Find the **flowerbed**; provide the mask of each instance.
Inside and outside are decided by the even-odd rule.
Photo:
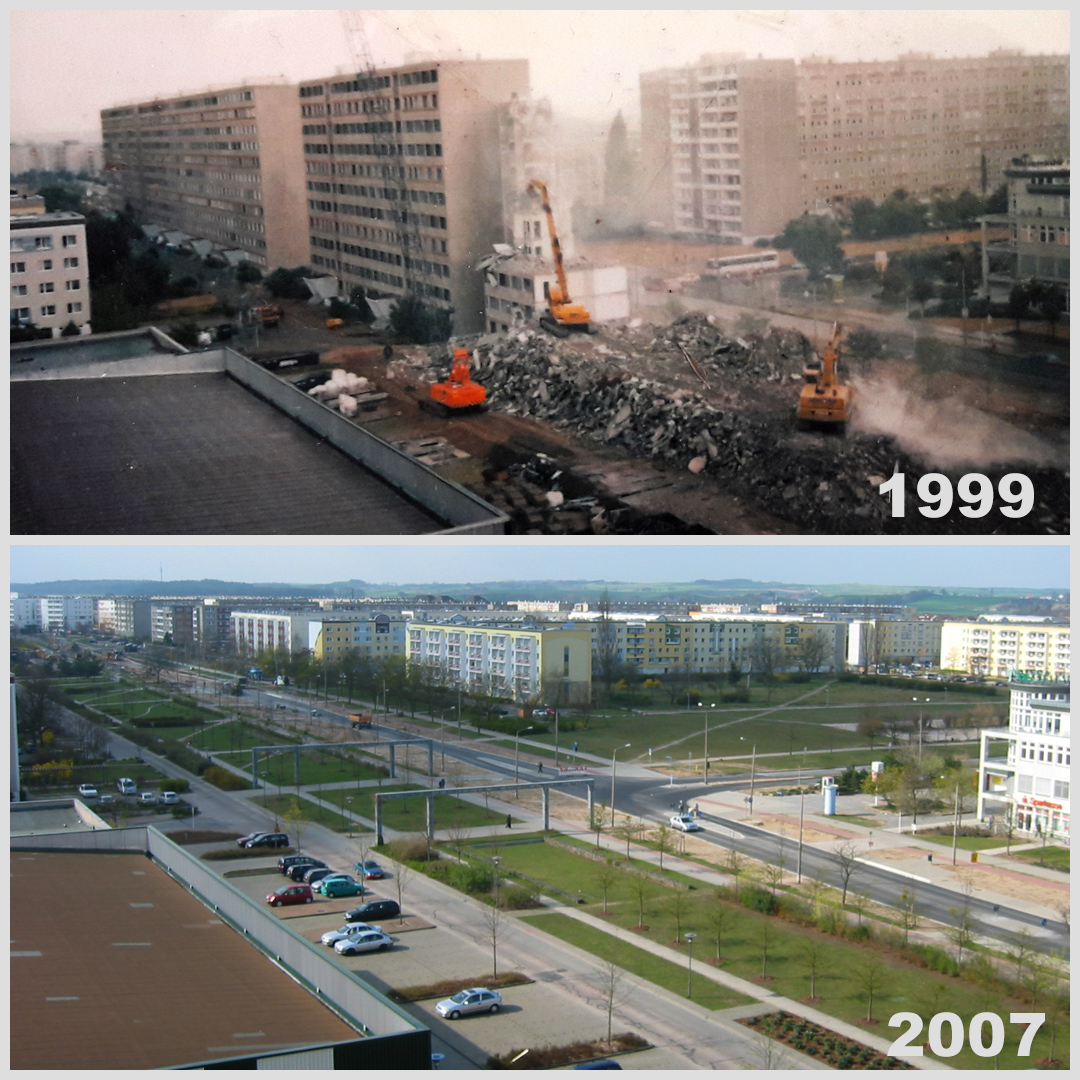
[[[738,1020],[737,1022],[762,1033],[804,1054],[818,1059],[835,1068],[856,1070],[909,1069],[914,1067],[902,1060],[882,1053],[805,1019],[782,1011]]]

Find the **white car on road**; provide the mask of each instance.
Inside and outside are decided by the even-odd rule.
[[[692,816],[688,814],[678,814],[670,817],[670,824],[672,828],[686,832],[698,831],[702,828]]]

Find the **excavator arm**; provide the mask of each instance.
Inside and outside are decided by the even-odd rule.
[[[558,237],[551,206],[546,185],[542,181],[532,180],[529,187],[530,191],[536,191],[540,196],[542,207],[546,215],[549,234],[552,246],[553,256],[558,284],[559,295],[555,295],[549,288],[549,297],[552,304],[569,304],[570,300],[561,247]]]
[[[541,326],[558,337],[566,337],[572,329],[595,334],[595,329],[590,325],[591,315],[583,305],[571,303],[561,247],[546,186],[542,181],[532,180],[528,189],[539,194],[543,208],[546,214],[557,281],[557,286],[546,288],[550,315],[540,317]]]

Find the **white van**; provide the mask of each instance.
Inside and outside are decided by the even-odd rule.
[[[116,782],[116,786],[119,793],[123,795],[137,795],[137,787],[133,779],[127,778],[119,778]]]

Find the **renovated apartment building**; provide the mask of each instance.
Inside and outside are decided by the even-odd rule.
[[[96,603],[96,616],[98,629],[104,633],[117,637],[133,640],[150,640],[152,631],[151,601],[128,598],[99,599]]]
[[[1006,302],[1016,282],[1037,279],[1044,283],[1062,286],[1068,299],[1070,278],[1070,165],[1068,159],[1047,159],[1026,155],[1015,159],[1005,171],[1008,195],[1008,209],[1005,215],[989,215],[983,219],[982,261],[983,277],[990,299],[995,302]],[[1005,224],[1010,232],[1006,240],[989,242],[986,227],[991,224]]]
[[[1048,620],[984,616],[974,621],[947,621],[942,624],[940,665],[942,669],[998,678],[1014,678],[1017,673],[1031,679],[1069,680],[1071,667],[1070,626]]]
[[[798,179],[796,69],[794,60],[750,60],[730,54],[708,55],[682,68],[649,72],[640,75],[643,155],[647,216],[670,232],[695,239],[715,239],[732,245],[778,234],[786,222],[802,212]]]
[[[40,597],[22,597],[12,594],[10,601],[10,625],[13,632],[26,627],[57,631],[88,629],[94,624],[96,606],[94,598],[86,597],[57,595]]]
[[[1069,682],[1027,680],[1011,682],[1008,730],[985,730],[981,734],[977,813],[980,819],[994,817],[996,826],[1012,824],[1023,835],[1068,840],[1070,833],[1070,789],[1071,755]],[[1006,741],[1007,748],[1004,756],[989,756],[990,742]]]
[[[10,317],[12,325],[34,326],[49,329],[53,337],[57,337],[71,323],[83,334],[89,334],[91,313],[85,222],[84,216],[70,211],[45,212],[43,200],[12,197],[11,201],[10,234]]]
[[[451,312],[454,334],[477,333],[485,328],[482,278],[474,264],[503,238],[503,197],[499,137],[502,107],[529,94],[529,73],[527,60],[478,61],[427,61],[347,77],[339,76],[306,82],[294,89],[301,130],[309,247],[304,262],[336,276],[351,291],[358,286],[375,299],[414,295],[435,308]]]
[[[997,50],[984,57],[936,58],[930,54],[907,54],[890,61],[842,63],[814,57],[798,64],[798,135],[802,209],[815,212],[863,198],[881,201],[899,187],[917,196],[970,191],[986,193],[999,186],[1009,161],[1023,153],[1058,155],[1069,153],[1069,56],[1025,56],[1021,51]]]
[[[221,250],[238,251],[264,271],[308,263],[302,144],[296,106],[295,85],[247,85],[206,92],[158,99],[102,110],[101,115],[104,166],[114,206],[132,205],[143,221],[210,241]]]
[[[918,664],[937,665],[941,654],[942,622],[920,619],[883,619],[855,619],[849,623],[847,661],[848,665],[855,667],[875,666],[881,664]]]
[[[520,703],[531,702],[554,706],[583,704],[590,699],[592,674],[591,637],[589,630],[568,626],[526,626],[469,621],[459,616],[435,624],[411,619],[408,625],[408,663],[431,665],[447,685],[473,688],[507,696]]]
[[[350,655],[380,660],[393,656],[404,656],[406,647],[406,619],[397,614],[362,612],[334,612],[310,622],[308,631],[310,647],[315,658],[330,663],[341,661]]]

